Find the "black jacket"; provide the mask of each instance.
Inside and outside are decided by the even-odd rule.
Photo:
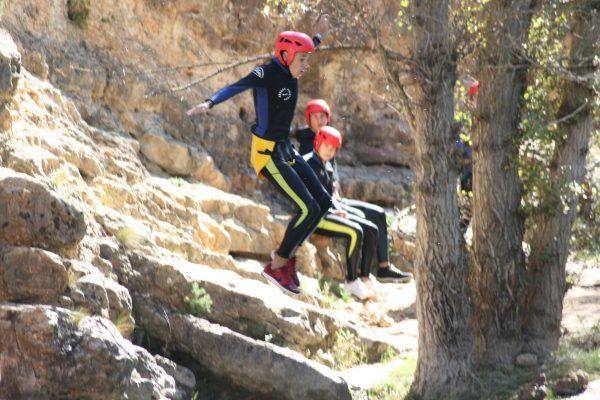
[[[307,125],[305,128],[299,129],[295,131],[295,137],[299,144],[299,154],[303,155],[307,154],[313,151],[314,144],[315,134]]]
[[[324,164],[316,152],[313,151],[303,156],[309,165],[313,170],[317,176],[320,182],[330,195],[334,194],[333,193],[333,187],[334,183],[338,181],[339,177],[338,175],[337,168],[331,161]]]

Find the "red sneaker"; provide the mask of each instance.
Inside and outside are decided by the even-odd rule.
[[[286,293],[295,295],[301,293],[300,289],[296,286],[287,272],[287,267],[284,267],[276,269],[271,269],[271,263],[269,263],[263,268],[262,276],[269,282],[273,284],[281,290]]]
[[[296,269],[296,257],[291,257],[286,264],[286,267],[288,274],[291,278],[295,285],[299,288],[300,286],[300,282]]]
[[[300,288],[300,281],[297,273],[296,266],[296,261],[297,261],[296,257],[291,257],[287,262],[285,267],[282,268],[286,269],[288,274],[291,278],[295,285],[299,288]],[[271,260],[274,260],[276,254],[274,249],[270,254]]]

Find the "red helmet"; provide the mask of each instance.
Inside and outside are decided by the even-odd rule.
[[[334,148],[339,149],[342,143],[342,136],[338,130],[330,126],[324,126],[320,128],[320,129],[315,138],[314,145],[314,150],[317,152],[322,143],[326,143],[332,145]]]
[[[467,94],[472,96],[473,95],[477,94],[479,86],[479,82],[477,81],[475,81],[471,83]]]
[[[316,112],[324,112],[327,116],[327,124],[331,123],[330,122],[331,116],[330,108],[326,101],[322,99],[313,99],[308,102],[306,106],[305,113],[306,122],[310,127],[310,114]]]
[[[310,53],[314,52],[315,47],[312,39],[307,35],[303,33],[294,31],[285,31],[278,35],[275,47],[275,54],[278,59],[283,65],[288,66],[292,63],[296,52],[303,52]],[[288,62],[286,63],[282,55],[282,51],[286,51],[288,55]]]

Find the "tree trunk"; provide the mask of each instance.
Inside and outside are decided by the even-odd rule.
[[[464,239],[460,232],[456,190],[457,174],[451,167],[450,155],[453,144],[451,129],[454,108],[453,89],[456,79],[456,56],[448,21],[448,1],[430,0],[413,2],[411,9],[414,39],[412,73],[415,81],[413,100],[417,105],[415,113],[416,131],[415,192],[417,223],[415,265],[417,293],[416,307],[419,330],[419,350],[416,374],[411,390],[412,394],[424,398],[436,398],[465,381],[471,369],[471,350],[472,342],[468,321],[470,314],[470,303],[468,285],[468,264]]]
[[[556,144],[555,154],[550,164],[551,193],[554,197],[548,201],[556,205],[554,215],[542,214],[537,216],[530,235],[531,252],[528,274],[528,285],[529,289],[524,330],[528,346],[537,353],[544,355],[556,349],[561,332],[560,327],[562,315],[563,298],[566,290],[565,281],[565,267],[569,250],[569,241],[579,195],[568,188],[573,184],[580,185],[585,175],[585,157],[588,151],[589,136],[592,129],[592,107],[594,100],[594,92],[591,87],[591,83],[586,84],[570,80],[563,83],[563,101],[556,117],[560,122],[558,128],[562,135],[563,140]],[[571,71],[575,76],[585,76],[594,72],[593,58],[595,54],[600,28],[600,0],[589,0],[579,3],[576,7],[569,52]]]
[[[484,37],[485,43],[478,57],[481,65],[478,75],[481,88],[473,123],[473,214],[472,221],[473,237],[472,246],[474,263],[471,279],[475,305],[474,357],[477,364],[491,366],[512,364],[522,345],[521,324],[519,318],[519,308],[524,291],[525,274],[522,244],[524,231],[523,218],[520,212],[521,193],[518,172],[518,152],[520,109],[526,85],[526,69],[519,55],[527,38],[535,0],[502,1],[493,0],[487,5]]]

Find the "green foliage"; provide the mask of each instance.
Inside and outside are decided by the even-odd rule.
[[[116,19],[114,15],[111,14],[110,16],[105,16],[100,19],[100,23],[101,22],[105,24],[109,24],[109,25],[115,22]]]
[[[76,24],[80,28],[84,27],[90,12],[90,0],[67,0],[67,12],[68,18]]]
[[[67,271],[68,282],[69,286],[73,285],[79,278],[79,277],[75,271],[71,268],[70,267]]]
[[[578,207],[578,215],[574,222],[571,240],[572,249],[582,258],[588,258],[599,257],[600,253],[600,183],[589,180],[581,185],[583,190]]]
[[[280,15],[286,16],[288,19],[292,20],[314,9],[318,2],[316,1],[307,1],[285,0],[266,0],[262,11],[265,16]]]
[[[584,256],[600,253],[600,203],[597,199],[598,185],[589,178],[581,184],[565,180],[554,180],[552,167],[558,151],[567,138],[567,132],[563,125],[552,122],[559,119],[558,111],[563,99],[564,78],[555,71],[569,69],[564,37],[570,33],[573,7],[566,7],[559,1],[544,2],[539,12],[532,19],[528,49],[533,57],[549,67],[536,69],[532,72],[530,82],[524,97],[525,103],[523,109],[521,126],[522,138],[520,149],[520,164],[519,173],[523,186],[522,208],[526,216],[533,216],[542,214],[569,213],[573,198],[580,197],[580,202],[576,205],[578,214],[573,227],[571,243],[574,250]],[[600,115],[600,97],[596,94],[592,111],[596,121]],[[592,130],[590,144],[592,148],[598,145],[598,129]],[[529,229],[533,227],[535,220],[530,218],[527,222]],[[596,81],[594,90],[598,93],[600,81]],[[580,116],[574,115],[571,122]]]
[[[126,226],[121,228],[117,231],[116,236],[117,240],[124,245],[129,248],[137,248],[143,245],[150,243],[149,239],[132,227]]]
[[[283,347],[287,346],[287,342],[279,330],[273,333],[270,333],[268,327],[264,324],[249,320],[244,322],[246,322],[246,326],[243,332],[248,336],[258,340],[263,340],[270,343]]]
[[[324,306],[330,308],[336,308],[340,306],[340,302],[347,303],[351,300],[351,295],[344,290],[339,283],[333,281],[325,277],[319,273],[317,276],[319,287],[324,297],[325,301]]]
[[[135,326],[132,319],[130,314],[126,311],[122,311],[115,320],[112,321],[115,326],[122,336],[128,337],[132,334]]]
[[[200,316],[205,315],[210,313],[212,308],[212,300],[210,296],[204,288],[200,287],[197,282],[193,282],[190,291],[190,295],[184,297],[184,301],[188,306],[190,313],[196,316]]]
[[[552,184],[550,178],[550,164],[554,157],[558,147],[566,139],[566,133],[558,126],[549,122],[557,119],[557,114],[562,101],[563,79],[549,69],[538,69],[533,72],[529,85],[525,93],[521,125],[522,137],[520,145],[520,162],[519,175],[521,179],[523,190],[522,207],[526,215],[545,214],[557,212],[566,212],[569,199],[580,189],[570,182],[558,182]],[[529,35],[530,41],[528,45],[533,57],[543,64],[561,68],[565,67],[563,38],[570,28],[567,8],[557,6],[557,2],[549,1],[542,6],[539,13],[532,18]]]
[[[337,330],[335,334],[335,340],[330,352],[335,361],[335,369],[340,370],[344,370],[356,365],[367,363],[368,359],[366,348],[364,345],[358,345],[355,336],[350,330],[341,328]]]
[[[379,362],[385,363],[389,362],[397,358],[398,354],[394,347],[390,345],[388,345],[385,351],[381,354]]]
[[[79,327],[85,319],[91,315],[89,309],[83,307],[79,307],[74,310],[71,315],[71,321],[75,326]]]
[[[55,188],[59,188],[65,184],[69,182],[70,177],[68,172],[66,169],[60,168],[61,169],[56,169],[51,171],[49,175],[49,177],[51,181]]]
[[[168,180],[172,185],[176,187],[180,187],[187,183],[186,182],[183,178],[179,177],[170,177]]]
[[[489,19],[494,17],[485,6],[490,0],[459,0],[460,6],[452,7],[450,18],[457,30],[457,35],[460,40],[457,41],[457,50],[461,57],[467,57],[475,48],[485,49],[486,45],[484,32],[489,22]]]
[[[464,142],[470,146],[472,146],[471,136],[472,126],[472,107],[467,96],[468,88],[462,82],[458,81],[454,89],[455,106],[454,115],[455,121],[460,124],[459,137]]]
[[[372,400],[395,400],[402,399],[406,397],[413,379],[416,368],[417,360],[415,356],[405,359],[403,363],[393,371],[385,382],[368,391],[369,399]]]

